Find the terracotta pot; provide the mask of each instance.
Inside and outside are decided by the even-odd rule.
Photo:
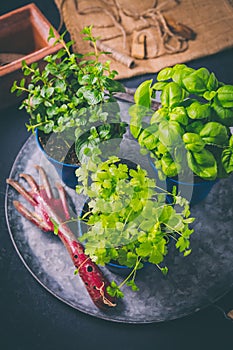
[[[54,40],[47,41],[49,30],[52,26],[40,11],[35,4],[30,4],[0,16],[0,82],[1,89],[0,92],[0,109],[1,109],[20,102],[23,98],[17,98],[16,95],[10,92],[12,85],[15,80],[19,81],[24,77],[21,69],[22,65],[22,60],[25,60],[27,64],[31,64],[34,62],[38,62],[40,66],[43,66],[43,58],[48,55],[57,51],[63,46],[57,43],[54,47]],[[58,36],[60,35],[54,30],[55,34]]]

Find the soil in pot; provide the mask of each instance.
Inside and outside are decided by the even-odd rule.
[[[80,166],[80,163],[77,157],[75,150],[75,142],[69,141],[65,138],[58,134],[46,134],[40,131],[39,132],[38,137],[42,147],[49,157],[50,157],[62,163]]]

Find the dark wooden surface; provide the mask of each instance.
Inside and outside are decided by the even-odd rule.
[[[233,291],[231,291],[219,301],[217,308],[212,306],[181,319],[163,323],[136,325],[118,324],[101,320],[84,314],[73,309],[55,298],[38,283],[23,265],[15,250],[10,238],[5,221],[4,203],[5,195],[5,180],[8,176],[15,158],[25,141],[29,136],[24,125],[27,119],[27,114],[14,106],[0,111],[0,145],[1,149],[0,166],[1,171],[0,180],[0,194],[1,198],[0,215],[0,332],[0,350],[53,350],[108,349],[136,349],[160,349],[168,350],[199,349],[204,350],[231,349],[233,342],[233,323],[225,318],[223,313],[219,310],[219,306],[225,310],[233,308]],[[233,50],[229,50],[188,63],[193,68],[204,66],[216,73],[218,79],[226,83],[233,84]],[[57,28],[59,23],[59,17],[55,4],[51,1],[44,1],[34,1],[53,25]],[[30,2],[19,0],[18,1],[9,0],[0,4],[0,15]],[[136,87],[145,77],[137,77],[124,81],[126,87]]]

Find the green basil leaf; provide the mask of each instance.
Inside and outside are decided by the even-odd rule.
[[[169,153],[165,153],[167,154],[164,154],[161,160],[161,163],[162,171],[165,175],[169,177],[173,177],[177,175],[178,173],[178,169],[176,164],[174,160]]]
[[[159,143],[157,149],[158,156],[162,156],[164,154],[168,152],[168,150],[166,146],[161,143]]]
[[[229,146],[233,148],[233,134],[230,138],[229,142]]]
[[[198,120],[199,121],[195,121],[191,123],[186,127],[186,131],[192,133],[200,133],[200,132],[202,129],[204,125],[203,126],[203,122]]]
[[[203,95],[204,98],[208,101],[210,101],[216,96],[217,92],[215,91],[205,91]]]
[[[200,177],[207,180],[212,180],[216,179],[217,175],[217,164],[215,159],[212,153],[205,149],[203,149],[199,152],[194,152],[188,151],[187,154],[187,158],[188,164],[190,168],[193,172],[194,173]]]
[[[223,125],[217,122],[209,122],[203,127],[200,133],[200,135],[203,141],[207,144],[212,144],[220,146],[224,146],[228,145],[228,132],[227,128]]]
[[[211,113],[211,109],[209,105],[210,104],[201,104],[200,102],[196,101],[191,104],[191,105],[187,107],[187,111],[188,115],[191,119],[204,119],[209,117]]]
[[[78,79],[79,84],[82,85],[92,84],[93,77],[91,76],[93,75],[87,74],[79,74]]]
[[[225,85],[221,87],[217,90],[217,96],[219,101],[222,106],[222,107],[227,108],[232,108],[233,106],[233,85]]]
[[[157,82],[152,86],[152,90],[159,90],[157,91],[163,90],[163,89],[167,84],[167,82]]]
[[[231,147],[227,147],[229,148],[224,149],[222,153],[222,160],[223,166],[227,174],[233,172],[233,148]]]
[[[209,91],[216,90],[218,87],[219,83],[214,73],[212,72],[209,77],[207,84],[207,88]]]
[[[184,64],[178,64],[173,67],[173,74],[172,78],[174,82],[175,82],[182,87],[184,87],[183,80],[185,77],[189,75],[195,71],[193,68],[188,67]]]
[[[147,80],[140,84],[136,90],[134,95],[134,99],[136,104],[139,105],[146,106],[144,107],[150,108],[151,104],[151,100],[152,90],[151,86],[152,82],[152,78],[151,80]]]
[[[158,135],[154,134],[150,134],[152,135],[148,135],[143,141],[144,145],[146,149],[151,150],[155,149],[155,147],[156,147],[159,140],[158,137]]]
[[[161,108],[156,111],[155,111],[150,120],[150,124],[159,123],[163,121],[168,119],[168,108],[166,107],[161,107]]]
[[[143,130],[138,139],[139,144],[143,147],[145,147],[149,150],[153,150],[156,146],[159,140],[158,135],[158,127],[156,124],[152,124],[152,125]]]
[[[192,93],[201,94],[205,92],[207,88],[207,84],[209,79],[210,74],[208,70],[205,68],[200,68],[189,75],[185,77],[184,76],[183,83],[188,92]]]
[[[214,118],[214,119],[218,121],[226,126],[232,126],[233,124],[233,108],[226,108],[222,107],[219,102],[215,98],[213,105],[212,103],[212,107],[215,113]]]
[[[185,148],[188,150],[195,152],[199,152],[205,147],[205,143],[199,135],[195,133],[185,133],[183,136],[183,140],[185,144]]]
[[[224,169],[228,175],[230,173],[233,171],[233,135],[231,135],[229,142],[229,147],[223,150],[222,155],[222,162]]]
[[[223,149],[218,147],[212,147],[208,150],[210,150],[215,158],[217,165],[218,171],[217,178],[226,178],[228,175],[225,170],[223,165],[222,158]]]
[[[182,128],[179,123],[171,121],[164,121],[159,124],[159,138],[162,143],[167,147],[173,147],[182,143],[182,136],[184,132]]]
[[[203,68],[198,68],[200,69],[196,70],[195,74],[196,72],[196,76],[197,76],[201,79],[206,83],[206,87],[208,83],[210,78],[210,73],[206,68],[202,67]]]
[[[182,102],[185,96],[185,92],[184,91],[178,84],[174,82],[169,82],[164,88],[161,94],[161,102],[163,106],[171,107],[180,102]]]
[[[179,107],[174,107],[169,114],[170,120],[175,121],[183,125],[188,125],[188,117],[186,112],[186,108],[182,106],[177,106]]]
[[[173,70],[173,68],[171,67],[167,67],[163,69],[158,73],[157,78],[158,81],[163,81],[168,80],[172,78]]]

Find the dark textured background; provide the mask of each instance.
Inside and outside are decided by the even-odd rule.
[[[14,248],[9,236],[5,221],[4,204],[5,180],[8,176],[14,160],[20,149],[29,135],[24,126],[27,116],[25,112],[19,111],[13,106],[4,110],[0,110],[0,147],[1,151],[0,164],[1,173],[0,182],[0,194],[1,198],[0,215],[0,334],[0,350],[31,350],[92,349],[141,349],[173,349],[177,350],[190,349],[212,350],[223,349],[231,349],[233,342],[233,322],[226,319],[221,311],[216,307],[210,307],[184,318],[164,323],[141,325],[118,324],[97,319],[79,312],[62,303],[45,290],[33,277],[21,262]],[[194,68],[204,66],[216,73],[218,79],[226,83],[233,84],[233,50],[228,50],[210,57],[206,57],[189,63]],[[58,28],[59,18],[56,7],[52,1],[42,1],[33,1],[54,26]],[[18,1],[9,0],[0,3],[0,15],[21,6],[29,3],[29,1],[18,0]],[[218,305],[224,309],[233,308],[233,290],[219,301]],[[124,82],[127,87],[135,87],[146,77],[136,77]]]

